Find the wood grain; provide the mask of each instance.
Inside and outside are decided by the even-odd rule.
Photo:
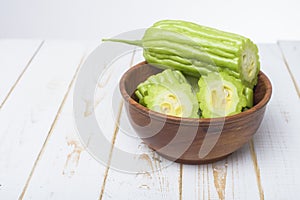
[[[38,52],[43,43],[42,41],[38,40],[0,40],[0,99],[0,110],[8,98],[10,94],[21,78],[30,64],[32,60]]]
[[[257,156],[255,150],[253,141],[252,139],[249,143],[250,150],[251,156],[253,162],[253,166],[255,171],[256,176],[257,184],[258,189],[260,198],[262,200],[264,199],[264,195],[263,188],[261,183],[261,179],[260,170],[257,160]]]
[[[299,195],[300,180],[299,161],[299,118],[300,114],[299,93],[297,89],[299,85],[299,64],[298,43],[283,42],[259,45],[261,61],[261,70],[269,76],[273,86],[273,94],[266,110],[264,119],[253,140],[223,160],[209,164],[197,165],[188,165],[172,163],[153,152],[135,133],[128,124],[128,118],[123,107],[119,117],[111,119],[112,91],[115,87],[119,77],[130,63],[137,63],[143,60],[141,52],[136,53],[133,62],[131,54],[116,62],[111,70],[102,79],[94,82],[99,86],[95,94],[96,117],[103,129],[106,139],[114,142],[111,156],[113,160],[116,147],[137,155],[134,161],[145,164],[148,170],[135,173],[126,173],[113,168],[113,166],[103,165],[96,161],[80,141],[73,120],[72,101],[74,76],[86,49],[91,52],[86,43],[55,41],[46,41],[37,53],[41,41],[0,40],[0,103],[6,99],[0,112],[0,199],[66,199],[170,199],[194,200],[199,199],[250,199],[297,199]],[[86,101],[86,117],[94,110],[90,101]],[[114,137],[114,129],[118,132]],[[94,47],[99,44],[93,42]]]
[[[107,188],[105,179],[110,178],[105,175],[109,170],[109,166],[104,165],[96,160],[82,144],[74,123],[73,108],[73,102],[74,88],[72,87],[54,128],[46,146],[43,155],[37,165],[24,196],[25,199],[99,199],[102,187],[104,188],[105,195]],[[119,78],[113,75],[116,70],[125,63],[128,67],[131,57],[120,58],[122,59],[113,63],[112,71],[108,71],[102,80],[95,80],[95,84],[99,86],[95,94],[95,113],[100,125],[105,131],[106,138],[113,143],[113,137],[117,127],[111,116],[111,110],[112,90],[114,79]],[[86,118],[92,112],[93,106],[90,101],[86,101]],[[88,51],[94,47],[88,47]],[[47,174],[44,173],[47,168]]]
[[[70,84],[69,83],[68,89],[61,103],[54,120],[49,131],[41,149],[36,159],[28,177],[24,187],[21,194],[19,198],[20,200],[24,198],[24,195],[26,191],[31,180],[33,174],[39,161],[42,157],[49,140],[53,132],[53,130],[56,124],[63,107],[65,104],[68,95],[77,75],[81,65],[84,59],[84,55],[83,55],[78,66]],[[74,149],[73,150],[68,156],[68,158],[65,164],[65,169],[68,165],[70,164],[68,163],[73,161],[77,166],[78,164],[81,152],[84,149],[77,143],[73,141],[68,141],[68,145],[74,145]],[[74,174],[74,170],[69,173]],[[64,172],[63,170],[63,174],[66,174],[65,170]]]
[[[259,49],[261,56],[261,65],[264,72],[269,75],[273,85],[273,95],[266,113],[266,116],[258,132],[254,137],[253,141],[260,173],[261,185],[262,186],[265,199],[297,199],[299,195],[298,189],[300,186],[300,171],[298,170],[300,163],[298,157],[300,151],[298,142],[300,139],[299,131],[300,127],[299,121],[300,109],[299,98],[293,82],[282,58],[280,50],[277,45],[268,45],[259,45]]]
[[[279,41],[278,43],[279,47],[281,50],[283,60],[292,79],[299,98],[300,98],[300,52],[300,41]]]
[[[259,199],[259,193],[257,185],[256,176],[251,157],[248,143],[245,146],[225,159],[211,164],[205,164],[196,166],[188,165],[183,165],[183,199],[189,200],[190,199],[241,199],[246,200]]]
[[[3,186],[0,195],[0,199],[17,199],[21,193],[24,187],[36,160],[54,120],[57,112],[79,63],[83,53],[83,49],[81,44],[71,43],[64,43],[47,41],[43,46],[35,58],[30,64],[26,72],[15,87],[9,98],[1,109],[0,116],[0,152],[2,156],[0,158],[0,179]]]

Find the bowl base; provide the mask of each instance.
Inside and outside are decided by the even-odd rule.
[[[158,152],[153,149],[156,153],[165,158],[169,160],[173,161],[177,163],[184,164],[196,165],[203,164],[207,164],[219,161],[224,159],[232,154],[233,153],[229,153],[229,154],[214,158],[210,159],[190,159],[180,158],[176,159],[171,157]]]

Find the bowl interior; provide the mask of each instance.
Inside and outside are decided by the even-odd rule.
[[[132,105],[138,109],[144,112],[149,112],[152,114],[165,117],[165,115],[157,112],[151,111],[147,108],[143,106],[138,103],[138,99],[134,93],[139,83],[143,82],[150,76],[158,73],[162,71],[162,70],[155,67],[145,62],[143,62],[134,66],[127,71],[123,76],[120,81],[120,88],[123,98]],[[229,119],[234,118],[239,119],[238,115],[242,114],[246,114],[250,112],[255,112],[255,110],[259,109],[266,105],[270,98],[271,97],[272,89],[270,81],[264,73],[260,71],[258,77],[258,82],[254,89],[254,106],[250,109],[246,111],[240,113],[236,115],[229,116],[225,117]],[[177,120],[175,119],[178,118],[178,120],[190,119],[188,118],[181,118],[170,116],[167,117]],[[199,119],[204,121],[208,119],[206,119]],[[195,120],[194,118],[190,120]]]

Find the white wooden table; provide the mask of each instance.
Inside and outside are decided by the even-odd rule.
[[[299,199],[300,191],[300,103],[300,42],[290,41],[281,41],[276,44],[260,44],[261,68],[271,80],[273,87],[273,94],[261,126],[251,142],[224,160],[212,164],[200,165],[184,165],[175,163],[163,168],[165,160],[156,158],[154,154],[139,140],[130,141],[124,134],[120,133],[114,122],[106,121],[105,133],[111,142],[113,149],[117,146],[127,148],[135,152],[145,152],[135,159],[146,159],[150,167],[155,171],[151,173],[125,173],[113,169],[96,161],[80,142],[73,119],[72,96],[76,77],[83,62],[92,50],[99,44],[91,42],[62,41],[18,40],[1,39],[0,44],[0,199],[120,199],[184,199],[188,200],[199,199],[250,199],[279,199]],[[121,59],[121,63],[128,65],[139,62],[142,58],[135,55],[129,55]],[[105,97],[100,90],[96,107],[107,106],[109,101],[102,101]],[[123,110],[118,116],[122,122],[124,115]],[[104,116],[99,112],[98,117]]]

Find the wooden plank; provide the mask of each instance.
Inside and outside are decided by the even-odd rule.
[[[274,92],[262,125],[252,142],[223,161],[208,165],[193,166],[174,164],[163,169],[163,165],[168,161],[162,161],[137,139],[128,137],[121,132],[116,133],[115,144],[116,148],[123,148],[131,153],[144,152],[137,159],[149,163],[149,167],[158,170],[153,173],[146,173],[126,174],[101,165],[93,159],[81,145],[75,132],[73,123],[71,93],[67,95],[69,84],[79,63],[82,52],[76,45],[67,48],[62,46],[46,43],[18,84],[0,113],[0,175],[0,199],[16,199],[24,186],[26,179],[28,184],[24,191],[24,199],[72,198],[105,199],[133,199],[278,199],[296,199],[300,176],[297,169],[299,150],[298,144],[299,138],[298,133],[299,100],[291,78],[280,56],[280,51],[276,45],[260,45],[262,69],[272,80]],[[96,94],[96,98],[99,102],[97,116],[105,128],[107,137],[111,140],[116,129],[114,121],[101,114],[101,106],[105,108],[111,107],[111,99],[101,96],[110,92],[114,82],[104,81],[107,87]],[[63,69],[64,77],[58,77],[65,84],[54,87],[47,87],[53,78],[60,74],[58,69],[68,66],[68,70]],[[126,116],[123,110],[120,116],[120,123],[126,122]],[[44,65],[57,67],[50,68],[56,72],[45,71]],[[29,81],[36,80],[44,86],[35,86]],[[38,79],[36,74],[48,74],[42,79]],[[65,60],[61,57],[69,60],[57,63],[53,60]],[[69,51],[68,55],[57,56]],[[41,154],[34,164],[35,159],[40,152]],[[43,147],[44,138],[48,139]],[[17,117],[9,113],[18,113]],[[33,175],[28,179],[31,170]],[[59,46],[60,51],[53,47]],[[17,99],[22,99],[22,105]],[[33,172],[31,166],[36,166]],[[59,103],[64,99],[65,104]],[[58,57],[49,56],[54,54]],[[72,62],[75,66],[71,67]]]
[[[259,46],[259,49],[261,57],[261,63],[262,69],[270,79],[272,83],[273,89],[272,97],[267,109],[264,119],[260,128],[254,138],[253,144],[257,159],[257,166],[260,173],[261,185],[265,199],[297,199],[299,196],[300,180],[300,173],[299,168],[300,162],[298,158],[300,151],[299,144],[300,136],[299,134],[300,126],[299,122],[300,110],[299,98],[295,89],[293,82],[282,58],[280,50],[277,45],[268,45],[264,44]]]
[[[0,114],[0,175],[1,188],[0,195],[0,199],[17,199],[30,178],[32,170],[48,135],[53,126],[53,123],[59,114],[59,109],[65,95],[69,88],[69,85],[82,58],[85,47],[83,44],[71,42],[53,41],[46,41],[43,46],[23,76],[10,95],[9,99],[2,108]],[[47,173],[46,169],[43,174]]]
[[[249,149],[249,145],[247,143],[246,145],[225,159],[211,164],[207,164],[195,166],[184,165],[183,170],[183,199],[218,199],[222,200],[227,199],[259,199],[259,191],[257,185],[256,174],[253,166],[253,162],[251,158],[251,153]]]
[[[94,159],[89,152],[89,150],[84,148],[80,141],[74,122],[73,109],[73,87],[72,87],[60,114],[44,149],[43,154],[37,163],[36,168],[28,185],[28,187],[24,193],[24,199],[98,199],[100,195],[102,186],[105,181],[106,173],[108,168]],[[96,109],[95,111],[97,119],[104,132],[106,138],[112,143],[116,127],[116,123],[112,117],[112,92],[119,77],[116,75],[120,69],[128,68],[132,56],[129,54],[114,62],[110,68],[108,68],[103,76],[99,81],[95,80],[95,84],[99,86],[95,97]],[[85,116],[89,116],[92,111],[92,105],[87,101]]]
[[[172,163],[153,152],[137,137],[132,137],[132,131],[128,136],[125,131],[119,130],[115,143],[115,147],[136,155],[133,159],[133,163],[135,161],[141,165],[144,165],[143,170],[132,173],[119,171],[120,169],[109,168],[107,178],[103,189],[103,193],[100,197],[100,199],[148,199],[179,199],[181,178],[180,171],[180,165],[176,163]],[[128,122],[124,108],[123,109],[121,115],[120,123],[122,126],[123,121]]]
[[[284,61],[292,79],[297,92],[300,99],[300,41],[279,41],[278,44],[281,50]]]
[[[131,161],[142,166],[140,169],[142,171],[129,172],[119,171],[123,168],[116,169],[112,167],[109,168],[106,180],[102,187],[102,192],[99,199],[180,199],[181,183],[181,175],[182,169],[180,164],[170,162],[153,152],[135,135],[134,131],[127,126],[129,122],[125,113],[124,106],[120,118],[120,128],[117,134],[112,159],[116,156],[114,153],[117,148],[132,154],[134,156]],[[141,51],[137,51],[133,63],[135,64],[144,60]]]
[[[0,42],[0,109],[8,98],[11,92],[27,68],[42,44],[42,41],[38,40],[14,40],[2,39]]]

